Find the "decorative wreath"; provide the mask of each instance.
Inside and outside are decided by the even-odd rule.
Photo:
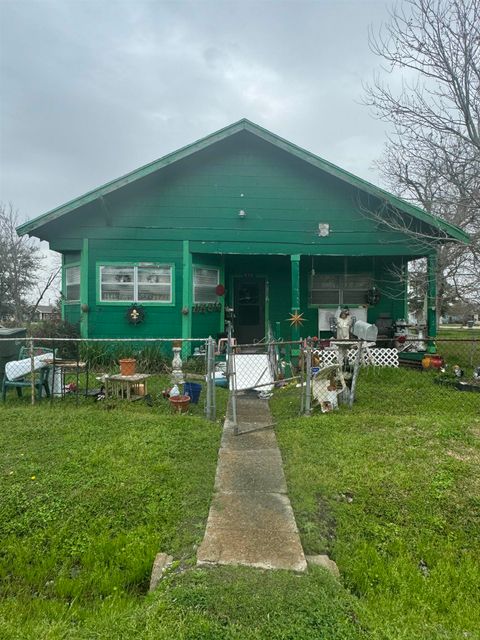
[[[367,291],[367,294],[366,298],[367,304],[372,305],[377,305],[380,300],[380,293],[376,287],[372,287],[371,289]]]
[[[126,315],[127,321],[131,324],[135,325],[139,324],[143,322],[145,316],[145,312],[142,306],[138,305],[131,305],[127,310]]]

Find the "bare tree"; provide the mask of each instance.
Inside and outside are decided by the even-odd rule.
[[[16,323],[22,323],[28,318],[28,296],[37,282],[41,259],[39,248],[34,241],[17,235],[16,228],[19,223],[18,213],[11,204],[7,206],[0,204],[0,319],[6,319],[13,318]]]
[[[36,312],[43,299],[46,294],[57,282],[62,269],[61,265],[56,264],[48,269],[45,275],[45,279],[38,284],[37,283],[36,290],[35,301],[31,307],[29,313],[30,320],[33,320]]]
[[[370,33],[370,43],[373,50],[383,61],[383,70],[366,89],[365,100],[376,116],[393,124],[393,133],[389,136],[383,156],[377,164],[392,189],[401,196],[470,233],[473,243],[466,249],[463,245],[447,243],[438,252],[438,285],[439,297],[453,290],[457,298],[465,300],[478,299],[480,288],[480,0],[404,0],[391,10],[389,22],[383,26],[378,34]],[[404,218],[390,219],[389,223],[402,231],[412,233]],[[423,238],[428,244],[434,238]]]

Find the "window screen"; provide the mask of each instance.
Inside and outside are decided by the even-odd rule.
[[[316,273],[311,276],[310,297],[310,304],[319,306],[326,305],[360,305],[366,303],[367,293],[373,284],[373,277],[369,274],[326,274]]]
[[[213,268],[205,268],[195,267],[193,272],[194,286],[194,303],[216,303],[217,299],[216,288],[219,283],[219,269]]]

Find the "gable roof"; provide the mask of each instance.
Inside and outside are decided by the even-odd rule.
[[[242,119],[232,124],[177,150],[84,194],[21,225],[16,229],[19,235],[29,234],[40,227],[78,208],[189,156],[242,131],[247,131],[256,136],[362,191],[387,202],[397,209],[431,226],[455,240],[468,243],[470,238],[463,230],[433,215],[354,175],[246,119]]]

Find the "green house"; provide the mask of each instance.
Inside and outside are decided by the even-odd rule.
[[[284,338],[328,333],[329,318],[339,306],[348,306],[354,316],[374,322],[407,317],[406,271],[409,260],[427,256],[430,279],[428,314],[429,334],[435,336],[435,262],[438,245],[447,242],[469,242],[465,232],[441,220],[244,119],[123,176],[22,225],[17,231],[48,241],[51,249],[61,253],[63,262],[63,317],[80,325],[83,337],[214,337],[224,331],[226,307],[233,309],[235,334],[241,344],[265,337],[269,326]],[[288,320],[292,313],[303,313],[304,325],[293,328]],[[134,308],[143,321],[134,325],[128,312]]]

